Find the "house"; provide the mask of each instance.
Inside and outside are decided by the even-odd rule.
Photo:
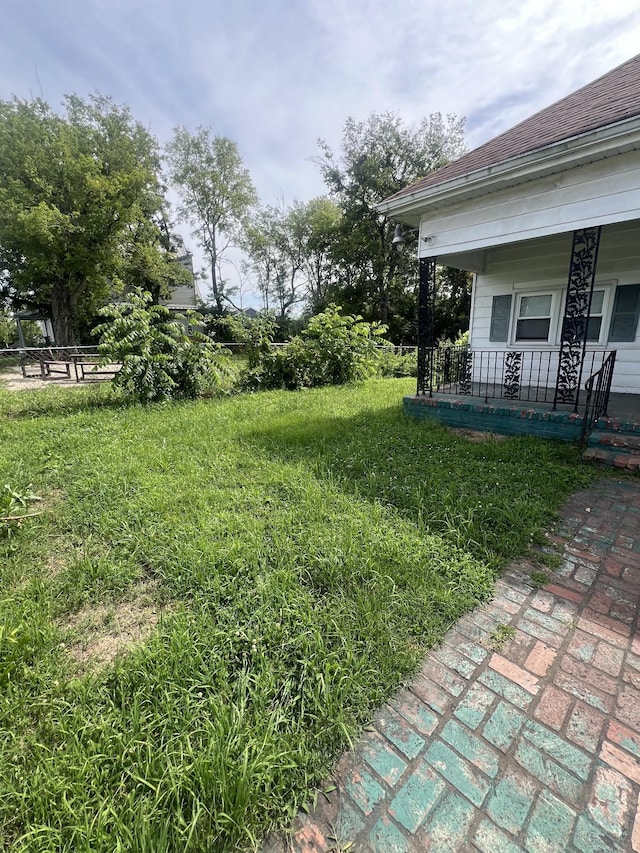
[[[416,397],[404,402],[409,411],[453,423],[457,417],[447,413],[457,400],[469,412],[476,405],[480,429],[491,408],[509,410],[525,423],[516,429],[507,416],[494,418],[491,428],[499,432],[528,431],[549,434],[552,422],[559,437],[572,438],[608,412],[614,399],[629,423],[640,413],[640,340],[638,319],[640,314],[640,59],[639,55],[444,167],[386,199],[377,208],[406,227],[419,230],[420,297],[419,302],[419,382]],[[436,262],[472,271],[474,277],[469,351],[443,353],[433,349],[432,312]]]
[[[201,303],[196,287],[196,283],[193,265],[193,255],[186,248],[183,238],[177,234],[171,234],[171,251],[175,256],[176,262],[190,273],[189,281],[173,289],[169,298],[161,301],[170,311],[178,313],[195,310]]]

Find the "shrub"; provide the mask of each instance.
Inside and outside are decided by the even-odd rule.
[[[127,394],[143,402],[154,402],[168,399],[191,398],[222,391],[229,373],[227,365],[228,355],[199,332],[188,336],[183,325],[173,317],[166,307],[152,304],[152,297],[148,292],[134,291],[127,295],[127,300],[106,306],[99,313],[107,320],[95,328],[93,333],[101,336],[99,344],[100,364],[121,363],[122,367],[112,381]]]
[[[294,389],[361,381],[375,374],[381,357],[378,347],[386,328],[380,324],[364,322],[360,316],[342,315],[340,307],[331,304],[325,311],[311,318],[307,328],[285,345],[277,349],[263,336],[250,350],[249,368],[242,378],[243,387],[250,390],[279,388]]]
[[[415,350],[403,355],[397,353],[391,348],[383,348],[380,353],[378,371],[379,375],[383,377],[417,377],[417,351]]]

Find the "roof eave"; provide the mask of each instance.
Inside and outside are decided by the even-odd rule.
[[[419,209],[446,205],[494,192],[503,188],[569,169],[582,164],[629,151],[640,147],[640,115],[631,119],[568,138],[528,153],[466,174],[453,179],[385,200],[375,207],[379,212],[400,219],[405,215],[415,216]]]

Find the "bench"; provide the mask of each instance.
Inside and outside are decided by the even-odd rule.
[[[66,379],[71,379],[71,362],[61,359],[56,359],[50,355],[47,357],[42,357],[34,360],[28,357],[23,357],[20,362],[21,371],[24,378],[39,378],[43,380],[59,378]]]
[[[120,364],[115,364],[100,365],[100,357],[98,353],[83,353],[81,354],[72,356],[73,360],[76,381],[98,381],[105,378],[112,378],[121,368]]]

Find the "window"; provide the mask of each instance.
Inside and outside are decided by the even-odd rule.
[[[520,297],[517,314],[515,341],[549,341],[553,298],[552,294],[524,295]]]
[[[507,342],[508,338],[511,312],[512,295],[507,295],[493,296],[491,317],[490,336],[490,342]]]
[[[605,297],[605,290],[594,290],[592,295],[591,308],[588,320],[587,329],[587,341],[598,343],[600,340],[603,317]]]
[[[635,341],[638,323],[638,316],[640,312],[640,284],[619,286],[616,291],[609,333],[609,342],[631,342]]]

